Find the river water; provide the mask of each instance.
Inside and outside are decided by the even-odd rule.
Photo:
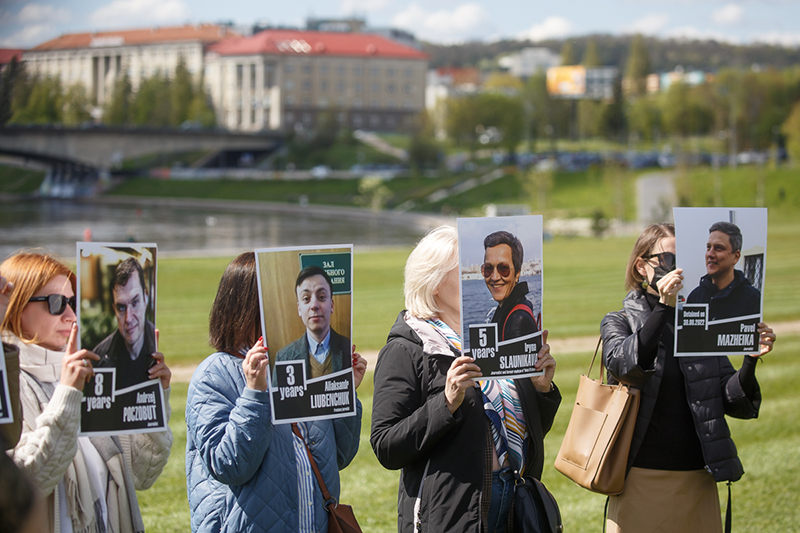
[[[68,258],[75,255],[75,242],[84,240],[84,232],[89,227],[94,241],[120,242],[131,241],[157,243],[161,255],[233,255],[245,249],[326,244],[353,244],[357,247],[411,246],[436,222],[412,215],[378,215],[355,209],[324,208],[317,206],[267,206],[253,202],[223,202],[143,200],[126,204],[71,200],[46,200],[14,201],[2,200],[0,204],[0,260],[22,248],[40,247]]]

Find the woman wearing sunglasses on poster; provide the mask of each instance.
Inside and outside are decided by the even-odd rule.
[[[623,302],[623,310],[607,314],[601,325],[604,362],[610,375],[609,382],[629,384],[641,390],[641,400],[629,454],[624,492],[617,496],[611,496],[608,506],[607,531],[614,533],[697,531],[713,533],[723,531],[716,482],[737,481],[744,472],[724,416],[756,418],[762,397],[755,375],[756,358],[771,352],[776,336],[766,324],[759,323],[761,354],[745,357],[741,368],[736,372],[726,356],[675,358],[674,353],[675,308],[683,280],[682,269],[675,269],[675,233],[672,224],[654,224],[645,229],[636,242],[626,268],[626,286],[629,291]]]
[[[167,461],[172,440],[171,431],[109,437],[79,437],[82,390],[94,373],[92,363],[100,358],[89,350],[76,350],[78,331],[75,312],[75,276],[65,264],[51,256],[39,253],[19,253],[0,263],[0,274],[14,285],[1,328],[3,341],[15,345],[19,350],[20,375],[19,381],[22,410],[22,433],[18,443],[10,453],[15,463],[31,477],[46,501],[46,530],[55,532],[122,531],[144,531],[135,491],[147,489],[155,482]],[[150,371],[151,379],[160,379],[167,399],[171,374],[164,362],[164,354],[156,353],[157,364]]]
[[[499,341],[508,340],[539,332],[539,321],[533,316],[533,305],[526,298],[529,291],[527,282],[519,282],[523,258],[523,248],[521,242],[511,233],[504,231],[497,231],[487,236],[484,240],[485,253],[481,271],[492,297],[498,304],[491,321],[498,324]]]

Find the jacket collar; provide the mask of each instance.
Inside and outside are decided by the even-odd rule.
[[[434,328],[424,320],[418,318],[413,316],[407,311],[402,311],[392,330],[392,334],[422,345],[424,353],[434,355],[446,355],[451,357],[455,357],[454,351],[450,346]]]
[[[700,285],[706,288],[713,297],[727,297],[734,289],[740,285],[750,285],[749,281],[741,271],[734,269],[734,278],[731,283],[722,290],[718,290],[712,280],[710,275],[707,274],[702,277],[701,276]]]

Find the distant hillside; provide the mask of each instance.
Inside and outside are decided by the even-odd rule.
[[[680,64],[687,70],[696,69],[715,71],[723,67],[748,68],[755,64],[765,67],[783,68],[800,65],[800,48],[790,48],[760,44],[741,46],[710,40],[691,40],[661,39],[646,37],[652,72],[670,71]],[[546,47],[559,54],[564,43],[564,39],[535,42],[508,40],[489,43],[475,42],[447,46],[428,43],[423,43],[423,50],[430,55],[430,66],[434,68],[443,66],[476,67],[483,61],[493,61],[499,54],[513,52],[529,46]],[[632,36],[616,36],[603,34],[570,38],[578,58],[582,57],[588,40],[594,39],[603,64],[624,69]]]

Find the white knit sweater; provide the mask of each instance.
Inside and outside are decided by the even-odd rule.
[[[78,444],[82,391],[69,386],[57,384],[49,402],[42,408],[34,392],[24,379],[20,379],[20,398],[22,405],[22,434],[16,447],[8,452],[18,466],[27,472],[47,499],[49,522],[56,533],[60,533],[58,498],[55,489],[75,456]],[[153,485],[166,464],[173,439],[171,431],[119,436],[124,456],[134,480],[136,490],[144,490]],[[65,353],[51,351],[32,344],[26,344],[12,335],[4,334],[3,341],[20,346],[20,369],[31,374],[43,383],[56,383],[60,380],[61,360]],[[171,413],[169,402],[169,388],[165,392],[167,421]]]

